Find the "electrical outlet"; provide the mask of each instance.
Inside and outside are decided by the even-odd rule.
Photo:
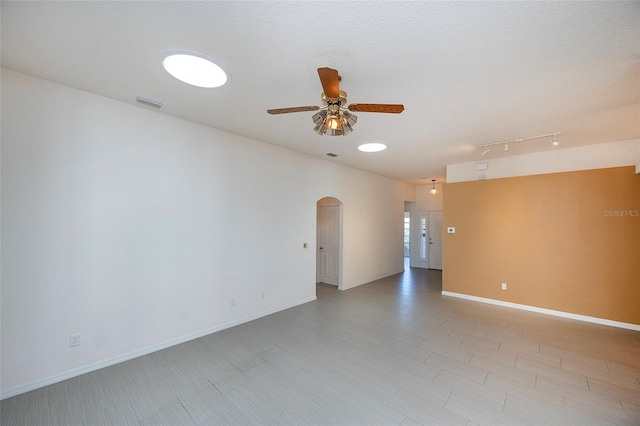
[[[503,290],[507,290],[507,283],[502,283],[501,285],[501,289]]]
[[[80,344],[80,334],[72,334],[74,335],[70,335],[70,341],[69,346],[72,347],[79,346]]]
[[[236,300],[235,298],[231,298],[230,301],[230,306],[233,307],[236,305]]]

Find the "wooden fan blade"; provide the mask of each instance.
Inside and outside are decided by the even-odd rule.
[[[337,70],[326,67],[317,69],[321,82],[325,96],[329,98],[339,98],[340,94],[340,90],[339,85],[340,78]]]
[[[366,112],[389,113],[394,113],[398,114],[404,111],[404,106],[401,104],[350,104],[347,108],[351,111]]]
[[[271,109],[267,110],[267,113],[272,114],[279,114],[290,113],[299,112],[312,111],[316,111],[320,109],[320,107],[316,106],[301,106],[299,107],[282,108],[278,109]]]

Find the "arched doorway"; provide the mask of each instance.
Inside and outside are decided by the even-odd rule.
[[[317,267],[316,271],[316,282],[328,284],[336,286],[342,290],[342,202],[336,198],[330,197],[325,197],[317,201],[317,227],[316,250]]]

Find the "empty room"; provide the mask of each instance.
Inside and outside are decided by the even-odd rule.
[[[640,425],[640,2],[214,1],[1,1],[0,6],[1,101],[0,164],[0,424],[7,425]]]

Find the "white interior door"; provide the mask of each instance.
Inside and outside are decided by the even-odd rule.
[[[428,233],[429,243],[429,268],[442,270],[442,211],[430,211],[428,214],[429,229]]]
[[[411,220],[412,231],[411,246],[411,267],[424,268],[428,268],[428,244],[427,211],[418,210],[412,213]]]
[[[318,266],[317,281],[328,284],[338,286],[339,282],[338,274],[339,270],[339,206],[318,206],[318,245],[317,250]]]

